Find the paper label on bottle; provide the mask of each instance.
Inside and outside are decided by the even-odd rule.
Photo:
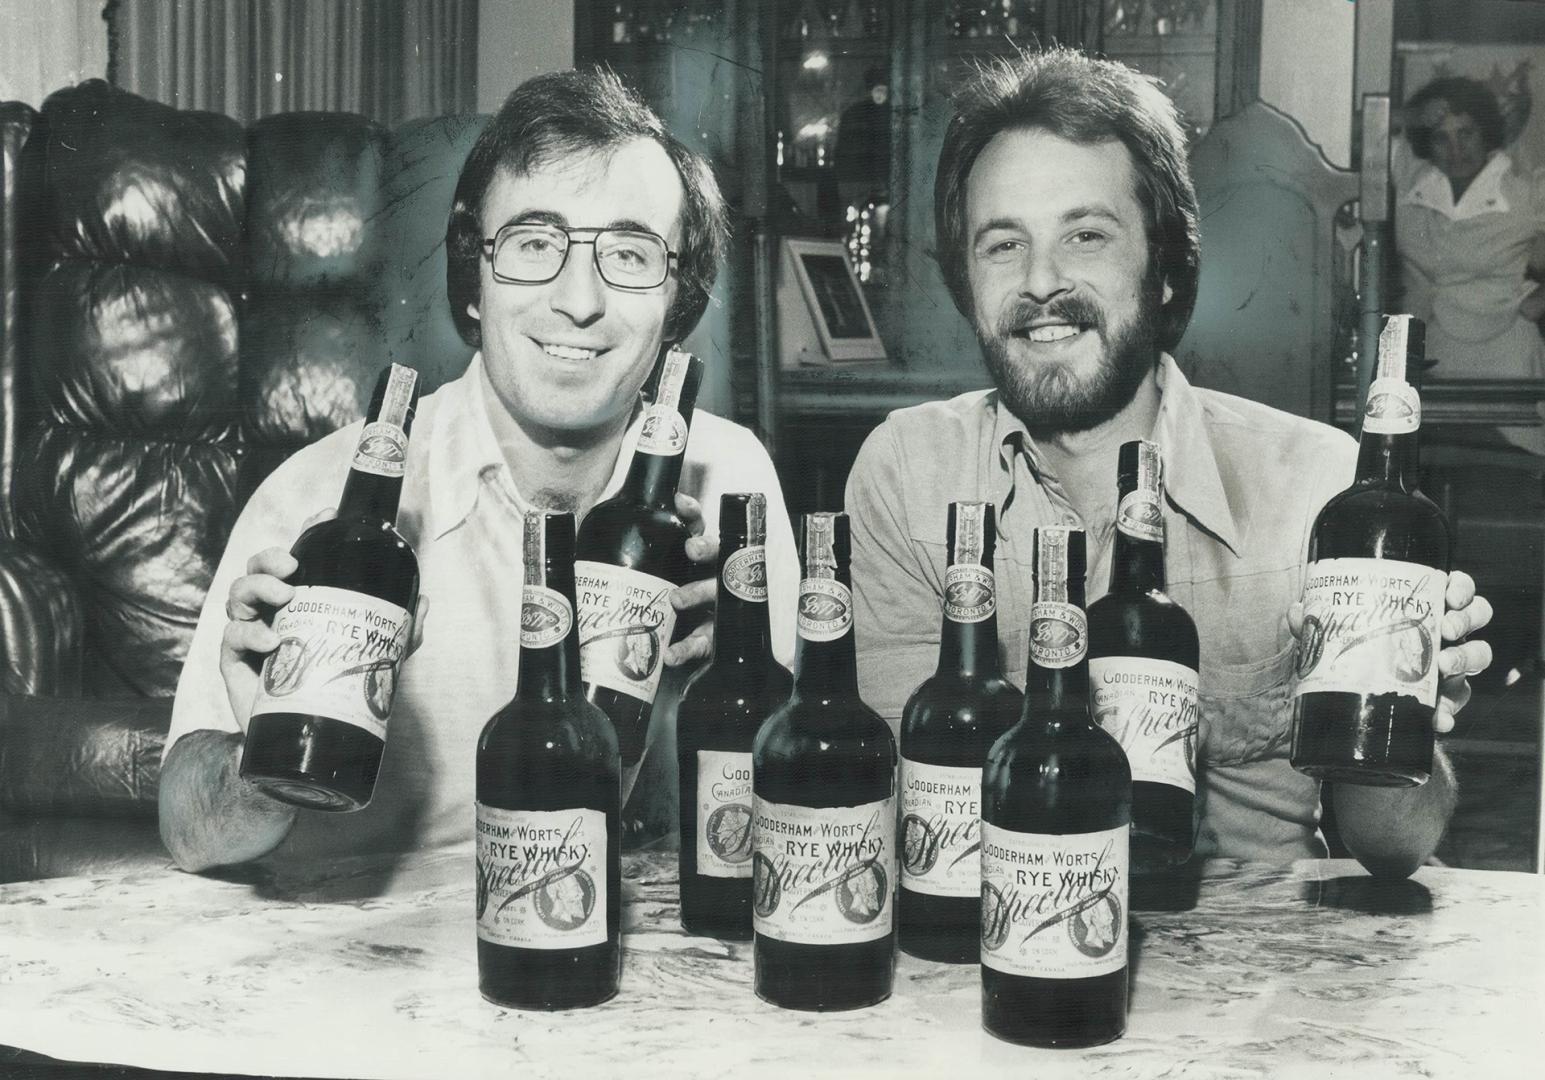
[[[1365,407],[1362,430],[1367,433],[1394,435],[1418,431],[1421,423],[1421,405],[1419,393],[1403,378],[1376,378],[1370,384]]]
[[[1122,497],[1118,505],[1116,525],[1119,531],[1138,540],[1160,542],[1164,541],[1164,524],[1161,500],[1157,491],[1138,488]]]
[[[812,642],[824,642],[839,639],[851,629],[853,604],[851,591],[837,580],[822,578],[804,578],[800,584],[799,605],[797,611],[797,628],[800,637]]]
[[[578,609],[582,675],[585,682],[614,690],[651,704],[656,696],[663,667],[664,654],[674,629],[675,613],[668,599],[675,586],[664,579],[619,566],[585,560],[575,562],[576,597]]]
[[[1065,668],[1074,666],[1087,655],[1088,631],[1086,613],[1077,605],[1055,601],[1037,601],[1032,604],[1030,632],[1031,654],[1035,663],[1048,668]]]
[[[1128,942],[1127,912],[1130,826],[1081,834],[1033,834],[1009,830],[982,822],[982,963],[1004,974],[1049,979],[1087,978],[1116,972],[1127,964]]]
[[[533,949],[571,949],[604,944],[607,938],[608,865],[606,818],[604,811],[582,808],[558,811],[507,810],[476,802],[476,925],[478,938],[497,945]]]
[[[752,871],[752,757],[750,753],[699,750],[696,754],[697,773],[696,840],[696,870],[701,875],[719,878],[751,878]]]
[[[266,658],[252,715],[287,713],[322,716],[354,725],[384,740],[395,689],[398,665],[406,648],[410,627],[409,613],[402,607],[363,593],[326,586],[297,586],[290,602],[276,613],[273,628],[281,642]]]
[[[756,797],[753,803],[753,920],[755,932],[785,942],[827,945],[861,943],[884,937],[893,930],[896,864],[895,843],[895,797],[856,806],[815,808],[775,803]]]
[[[567,638],[573,622],[573,612],[566,597],[561,593],[543,586],[523,586],[522,595],[520,641],[522,648],[550,648]]]
[[[1095,721],[1119,742],[1129,759],[1133,780],[1167,784],[1195,794],[1195,752],[1199,717],[1197,672],[1178,663],[1148,658],[1121,656],[1088,660]]]
[[[401,478],[405,472],[408,439],[405,429],[407,414],[418,375],[414,369],[393,363],[380,411],[376,419],[364,426],[350,467],[356,470],[388,478]]]
[[[946,767],[919,762],[903,757],[900,764],[901,832],[900,862],[902,887],[918,893],[951,897],[977,897],[980,893],[980,815],[981,767]]]
[[[688,424],[678,410],[671,405],[655,404],[646,408],[636,449],[640,452],[661,456],[677,456],[684,452],[688,437]]]
[[[1441,646],[1440,628],[1447,578],[1442,570],[1403,561],[1361,558],[1340,558],[1315,561],[1307,567],[1304,597],[1304,621],[1298,644],[1296,696],[1321,692],[1369,694],[1393,693],[1414,697],[1428,707],[1436,706],[1438,681],[1437,654]]]
[[[746,602],[764,603],[768,600],[765,545],[751,545],[736,551],[725,560],[722,577],[723,585],[732,595]]]
[[[995,577],[993,571],[982,565],[957,564],[947,567],[944,585],[944,610],[946,618],[957,623],[978,623],[992,616],[996,610],[996,598]]]

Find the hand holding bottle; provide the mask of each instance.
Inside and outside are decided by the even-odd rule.
[[[670,596],[671,607],[689,624],[692,619],[701,617],[702,621],[685,637],[668,648],[663,659],[667,667],[678,667],[706,659],[712,654],[714,635],[714,621],[712,608],[717,582],[716,576],[706,576],[676,588]],[[719,548],[718,539],[706,535],[700,503],[693,497],[677,492],[675,496],[675,507],[678,515],[692,533],[683,546],[688,560],[695,565],[708,567],[711,571],[717,562]]]
[[[276,546],[259,552],[248,561],[246,574],[232,582],[226,601],[227,624],[222,639],[219,665],[234,716],[245,725],[256,699],[264,658],[279,645],[280,639],[271,626],[275,612],[293,599],[294,589],[287,580],[298,570],[298,562],[288,549]],[[423,642],[423,628],[429,605],[429,596],[419,593],[404,659],[412,656]],[[334,508],[326,508],[306,520],[301,531],[336,515]]]
[[[1453,730],[1457,713],[1469,702],[1472,693],[1467,677],[1478,675],[1489,667],[1494,656],[1489,642],[1467,640],[1468,635],[1487,627],[1493,616],[1493,607],[1485,597],[1477,594],[1475,580],[1462,570],[1448,573],[1444,594],[1445,611],[1440,624],[1443,641],[1455,643],[1440,650],[1437,660],[1439,675],[1439,700],[1433,719],[1434,730],[1441,735]],[[1296,642],[1301,638],[1304,616],[1304,604],[1297,600],[1288,609],[1288,628]]]

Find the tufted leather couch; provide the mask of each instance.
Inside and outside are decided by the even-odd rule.
[[[443,233],[456,177],[482,122],[476,117],[440,117],[388,130],[354,114],[300,113],[271,116],[246,127],[218,114],[179,111],[92,81],[54,93],[37,112],[19,103],[0,104],[0,678],[0,882],[166,860],[154,828],[157,781],[171,698],[203,597],[236,513],[259,481],[290,452],[360,416],[378,371],[392,360],[419,368],[428,391],[461,373],[472,355],[453,328],[445,301]]]

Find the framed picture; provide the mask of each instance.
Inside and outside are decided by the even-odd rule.
[[[883,361],[887,354],[841,240],[785,238],[782,243],[779,280],[780,325],[784,366],[861,361]]]

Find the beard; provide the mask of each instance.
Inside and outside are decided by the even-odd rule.
[[[1023,300],[1005,311],[990,330],[974,319],[985,362],[1004,403],[1033,435],[1083,432],[1110,420],[1129,404],[1157,359],[1157,328],[1162,306],[1162,281],[1151,271],[1142,283],[1136,315],[1126,324],[1113,328],[1105,309],[1092,300],[1075,294],[1043,304]],[[1050,318],[1096,332],[1103,351],[1097,371],[1082,378],[1067,364],[1029,360],[1011,355],[1011,340],[1035,321]]]

